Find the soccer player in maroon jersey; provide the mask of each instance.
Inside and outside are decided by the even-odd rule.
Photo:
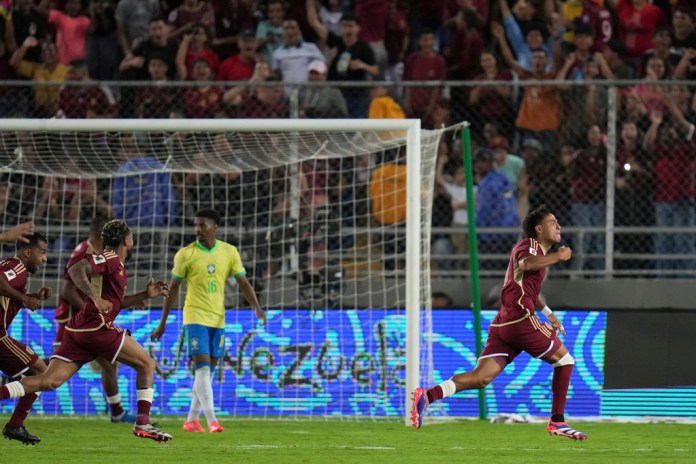
[[[59,300],[54,316],[57,328],[53,345],[55,351],[61,344],[66,325],[73,316],[84,304],[84,297],[79,291],[68,274],[68,269],[75,264],[83,259],[89,254],[100,254],[103,250],[103,242],[101,236],[101,230],[109,219],[103,216],[97,216],[91,221],[89,238],[77,245],[66,264],[63,285]],[[101,371],[101,382],[111,414],[111,423],[124,422],[133,423],[137,419],[133,415],[128,413],[123,409],[117,379],[118,364],[99,356],[95,361]]]
[[[32,311],[37,309],[41,301],[51,297],[52,289],[43,286],[37,293],[27,294],[26,290],[28,273],[34,274],[47,259],[47,241],[41,234],[24,235],[26,241],[18,240],[15,257],[0,260],[0,369],[11,378],[18,378],[23,375],[38,375],[46,370],[46,364],[33,350],[8,335],[9,326],[23,306]],[[24,421],[37,397],[37,394],[29,394],[19,400],[12,416],[3,429],[3,437],[16,440],[28,445],[34,445],[40,442],[40,438],[29,433],[24,426]]]
[[[76,287],[84,294],[85,305],[67,324],[61,344],[51,357],[48,368],[43,374],[8,383],[0,388],[0,400],[30,395],[38,391],[52,391],[64,383],[76,373],[82,365],[101,356],[112,362],[119,361],[136,369],[136,381],[138,404],[138,414],[133,429],[134,436],[165,442],[173,437],[150,423],[150,410],[154,392],[152,387],[155,367],[155,362],[138,342],[129,336],[127,332],[112,323],[122,308],[140,305],[146,299],[168,295],[170,287],[164,282],[150,279],[145,290],[134,294],[124,296],[127,280],[127,274],[123,263],[133,246],[133,235],[124,220],[112,220],[105,225],[101,234],[105,249],[103,253],[89,255],[69,269],[69,274]]]
[[[526,238],[517,243],[512,251],[501,295],[501,308],[490,325],[487,343],[473,371],[455,375],[442,383],[429,389],[416,388],[413,393],[413,401],[411,417],[415,429],[421,428],[423,413],[429,404],[463,390],[485,388],[522,350],[554,366],[552,385],[553,394],[551,416],[547,429],[549,434],[582,440],[587,439],[587,435],[572,428],[565,422],[564,413],[567,393],[574,363],[574,359],[556,334],[565,332],[564,328],[540,296],[541,286],[548,266],[571,259],[572,250],[562,245],[556,253],[549,253],[551,247],[561,242],[561,228],[555,216],[544,204],[527,214],[523,224],[523,230]],[[539,308],[552,325],[542,324],[534,312]]]

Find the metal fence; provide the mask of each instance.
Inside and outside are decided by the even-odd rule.
[[[464,120],[472,122],[474,153],[489,150],[495,174],[478,169],[478,182],[487,176],[498,176],[494,191],[477,192],[476,207],[483,276],[500,276],[504,273],[511,244],[520,236],[520,222],[529,209],[544,202],[555,212],[563,227],[563,242],[574,249],[574,260],[555,267],[553,277],[590,278],[635,277],[674,278],[696,276],[696,213],[694,202],[696,95],[696,84],[685,81],[514,81],[318,83],[301,84],[229,82],[104,82],[98,83],[4,82],[0,85],[1,115],[7,117],[275,118],[367,117],[372,104],[373,114],[399,104],[407,117],[421,117],[424,127],[439,127]],[[466,276],[469,265],[462,197],[457,196],[463,187],[461,142],[454,135],[442,141],[433,209],[432,263],[434,276]],[[505,213],[492,201],[494,192],[509,200]],[[109,203],[108,193],[102,199]]]

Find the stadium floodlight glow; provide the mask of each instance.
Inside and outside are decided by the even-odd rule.
[[[22,217],[22,211],[36,211],[46,197],[42,196],[45,178],[94,181],[98,195],[73,197],[79,215],[105,207],[96,197],[120,198],[121,204],[112,204],[116,215],[135,205],[125,195],[113,196],[119,178],[137,177],[145,185],[161,173],[171,176],[171,191],[180,196],[169,200],[177,212],[162,222],[154,216],[162,201],[159,190],[153,199],[142,193],[134,202],[151,216],[131,225],[139,235],[134,255],[134,282],[137,288],[151,273],[165,274],[175,251],[190,234],[190,214],[207,201],[202,198],[201,175],[219,176],[209,184],[218,188],[212,203],[233,212],[247,204],[255,205],[235,221],[226,222],[221,239],[240,241],[242,251],[266,249],[264,257],[255,252],[246,254],[245,264],[252,267],[265,259],[265,267],[256,277],[258,283],[270,275],[260,302],[267,307],[307,307],[315,304],[348,309],[359,307],[405,308],[405,379],[400,411],[409,425],[410,393],[418,385],[433,383],[429,331],[430,308],[430,230],[434,177],[438,146],[444,130],[422,130],[418,119],[83,119],[1,119],[0,124],[0,148],[3,158],[0,172],[11,176],[10,184],[22,182],[29,176],[38,177],[35,196],[23,195],[16,219],[5,213],[5,224]],[[404,223],[375,226],[374,220],[354,206],[367,198],[337,199],[339,205],[329,204],[328,217],[340,209],[352,210],[357,219],[311,216],[307,193],[303,190],[304,166],[314,175],[320,160],[329,163],[349,189],[362,175],[357,158],[366,155],[373,166],[395,153],[406,153],[406,218]],[[326,265],[338,253],[338,267],[345,270],[348,253],[358,275],[341,274],[338,292],[353,292],[339,304],[323,295],[320,303],[302,296],[301,267],[320,253]],[[62,263],[70,251],[68,241],[87,237],[84,222],[57,218],[54,211],[43,211],[47,219],[42,226],[49,237],[71,237],[60,242],[55,263]],[[397,264],[392,268],[383,268],[371,240],[379,234],[383,253],[387,253],[386,240],[393,240]],[[328,231],[324,237],[326,252],[303,242],[299,229],[310,235],[325,226]],[[271,185],[276,168],[282,168],[285,190],[276,193]],[[281,214],[288,230],[270,229],[275,215]],[[153,157],[151,163],[133,164],[124,170],[127,161],[145,155]],[[318,271],[325,284],[320,291],[327,293],[330,265]],[[367,236],[367,258],[358,258],[359,240]],[[285,214],[275,203],[281,194],[288,198]],[[61,274],[55,268],[43,270],[45,280]],[[230,198],[233,190],[238,188],[240,197]],[[281,241],[283,258],[276,257]],[[63,214],[70,206],[65,200]]]

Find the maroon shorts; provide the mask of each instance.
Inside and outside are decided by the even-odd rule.
[[[26,372],[39,358],[37,354],[30,348],[18,341],[7,335],[0,337],[0,368],[5,374],[11,378],[16,377]]]
[[[507,357],[507,363],[512,362],[517,355],[523,351],[529,353],[532,357],[544,359],[552,355],[561,347],[562,343],[552,328],[540,322],[535,314],[516,323],[489,326],[488,339],[480,358],[497,357]]]
[[[90,362],[98,357],[102,357],[108,361],[114,363],[120,352],[125,341],[126,333],[122,328],[113,327],[103,327],[97,330],[81,332],[77,331],[65,330],[60,346],[57,347],[51,358],[57,358],[69,362],[74,362],[81,365]]]
[[[60,347],[65,331],[65,327],[66,323],[64,322],[57,322],[57,327],[53,343],[54,351],[59,345]]]

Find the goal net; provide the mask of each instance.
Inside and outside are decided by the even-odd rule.
[[[268,310],[269,326],[261,328],[231,278],[225,290],[227,311],[225,356],[220,360],[214,383],[215,403],[220,415],[251,416],[333,416],[406,417],[411,388],[432,383],[429,259],[432,192],[438,144],[444,131],[424,131],[417,120],[181,120],[2,120],[0,135],[0,209],[4,229],[33,218],[39,231],[49,238],[49,260],[38,276],[30,278],[30,290],[43,283],[59,291],[64,267],[73,248],[87,238],[90,220],[98,214],[125,219],[134,231],[136,245],[127,265],[130,291],[142,289],[150,276],[168,280],[175,252],[195,240],[192,223],[196,210],[214,207],[224,217],[217,237],[237,246],[262,306]],[[152,300],[151,307],[125,311],[116,319],[157,359],[155,414],[186,414],[193,380],[182,332],[182,311],[171,311],[164,339],[155,343],[148,338],[160,319],[161,300]],[[99,374],[87,366],[56,392],[42,395],[34,408],[46,414],[94,414],[105,409]],[[11,326],[10,335],[26,342],[44,358],[52,353],[54,301],[35,313],[22,312]],[[125,366],[118,371],[121,393],[130,410],[135,410],[134,374]],[[8,412],[14,405],[1,403],[2,412]],[[176,304],[182,308],[184,288]],[[14,253],[10,246],[2,256]]]

